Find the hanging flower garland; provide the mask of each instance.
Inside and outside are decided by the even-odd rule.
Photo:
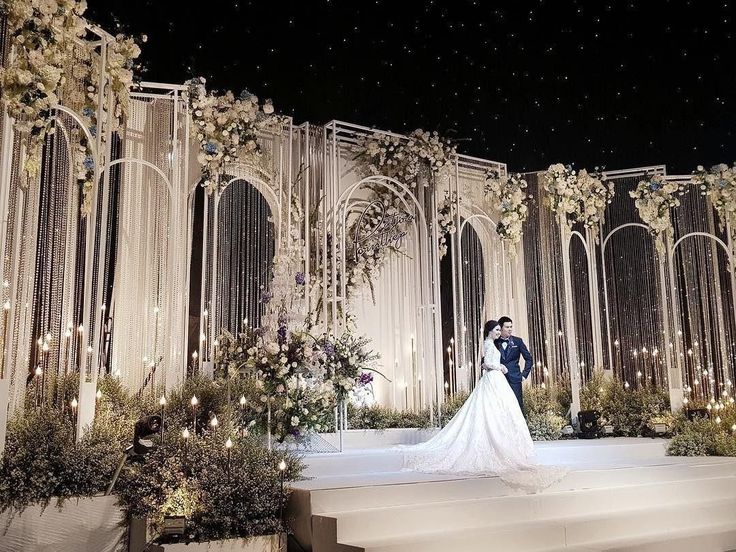
[[[378,278],[381,269],[390,254],[399,252],[396,243],[387,244],[383,247],[363,247],[355,241],[356,235],[365,236],[374,235],[380,228],[384,217],[393,217],[399,215],[402,211],[403,205],[400,198],[381,187],[375,187],[372,191],[369,201],[362,216],[357,217],[347,229],[345,243],[345,268],[344,275],[339,262],[336,268],[336,288],[341,289],[343,277],[345,281],[345,304],[349,304],[350,300],[361,285],[367,285],[373,302],[375,303],[375,293],[374,282]],[[332,270],[333,256],[329,254],[326,260],[327,266],[327,284],[329,290],[332,286]],[[333,236],[328,232],[327,239],[328,251],[331,251]],[[340,243],[337,244],[336,258],[342,258],[343,254]],[[321,278],[322,272],[322,266],[316,275]]]
[[[698,166],[693,178],[694,182],[699,185],[702,194],[708,198],[718,214],[721,231],[729,227],[731,240],[736,241],[736,163],[731,167],[725,164],[718,164],[706,171],[702,166]]]
[[[255,161],[261,154],[261,149],[258,143],[258,133],[276,122],[272,116],[274,110],[271,100],[266,100],[261,106],[257,97],[245,91],[237,98],[229,91],[222,95],[207,93],[205,86],[205,79],[201,77],[187,81],[190,112],[193,121],[197,129],[196,138],[199,145],[198,161],[202,167],[203,185],[210,194],[219,187],[219,178],[228,163],[249,158]]]
[[[500,238],[510,245],[510,253],[513,258],[516,254],[516,247],[522,238],[523,230],[523,225],[528,216],[528,209],[525,203],[527,183],[519,173],[506,174],[502,175],[498,170],[491,170],[487,175],[484,189],[486,196],[490,196],[491,200],[500,207],[501,217],[496,227],[496,231]]]
[[[438,229],[439,229],[438,236],[438,247],[440,259],[446,255],[448,248],[447,243],[449,235],[453,234],[457,231],[456,224],[456,215],[457,195],[454,191],[452,194],[446,192],[444,200],[440,206],[437,213]]]
[[[103,105],[103,121],[110,121],[113,130],[119,130],[127,116],[130,99],[130,89],[134,84],[134,76],[133,69],[137,67],[135,61],[140,55],[141,51],[135,39],[119,34],[107,46],[105,69],[112,97],[113,113],[107,113],[107,106]],[[81,116],[90,134],[94,138],[100,133],[102,140],[106,135],[105,130],[98,120],[100,71],[100,55],[86,44],[82,44],[77,47],[76,57],[84,62],[78,65],[77,74],[83,84],[84,94],[79,99],[74,93],[72,98],[82,104]],[[91,146],[88,142],[86,134],[73,129],[77,144],[75,155],[75,164],[78,183],[82,190],[81,212],[84,217],[91,212],[91,204],[95,173],[94,159]],[[147,41],[144,34],[142,41]]]
[[[413,189],[435,185],[438,179],[447,177],[456,152],[455,146],[435,132],[416,129],[405,138],[380,132],[359,136],[353,150],[358,173],[364,176],[380,175],[396,179]],[[353,240],[360,225],[359,234],[366,236],[371,234],[380,226],[383,215],[394,216],[403,211],[402,192],[392,190],[384,186],[373,186],[366,215],[357,220],[348,230],[345,274],[337,273],[338,286],[345,277],[346,302],[357,286],[365,282],[368,286],[375,303],[374,283],[389,253],[399,251],[394,245],[374,249],[357,247]],[[438,206],[438,249],[441,257],[447,253],[447,236],[455,230],[454,218],[456,201],[446,194],[445,200]],[[327,259],[328,287],[332,284],[331,259]],[[406,223],[399,226],[400,230],[405,230]],[[330,244],[333,236],[327,235],[327,239]]]
[[[681,182],[668,181],[663,175],[655,174],[647,174],[645,179],[640,181],[635,190],[628,193],[635,201],[635,205],[643,222],[647,225],[655,238],[655,242],[658,252],[664,256],[665,251],[663,237],[666,231],[671,237],[673,230],[670,209],[680,205],[679,197],[685,193],[688,184]]]
[[[439,136],[438,132],[430,132],[418,128],[410,133],[407,139],[379,132],[368,135],[359,136],[354,149],[359,170],[364,176],[381,175],[396,179],[414,189],[421,180],[425,187],[430,185],[434,179],[446,173],[456,153],[456,148],[447,140]]]
[[[9,32],[14,50],[14,56],[9,65],[0,69],[0,87],[3,91],[3,103],[9,116],[13,118],[17,131],[30,134],[31,139],[27,157],[24,161],[24,168],[29,178],[38,175],[41,166],[40,153],[46,134],[46,122],[48,111],[58,103],[59,88],[65,83],[64,70],[65,64],[71,57],[76,41],[84,35],[86,23],[82,16],[86,8],[86,3],[74,0],[4,0],[1,9],[7,18]]]
[[[550,166],[543,177],[545,191],[549,194],[550,208],[570,231],[575,223],[579,223],[588,228],[592,228],[602,223],[606,206],[611,202],[614,195],[614,190],[612,182],[608,186],[604,185],[605,178],[598,173],[589,173],[583,168],[577,174],[572,168],[558,163]]]
[[[134,69],[139,68],[134,61],[140,56],[141,50],[134,38],[119,34],[108,46],[106,65],[106,70],[114,100],[114,110],[112,114],[114,126],[112,130],[117,130],[127,117],[130,100],[130,90],[134,83]],[[146,42],[147,38],[144,34],[141,38],[142,42]]]

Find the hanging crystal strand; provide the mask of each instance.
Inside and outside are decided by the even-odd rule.
[[[19,252],[21,259],[19,270],[18,286],[15,303],[19,306],[16,333],[14,338],[18,344],[12,360],[13,364],[17,366],[16,373],[17,378],[23,378],[23,385],[16,385],[15,396],[16,405],[22,405],[23,399],[26,375],[30,367],[29,361],[34,353],[32,348],[36,346],[36,341],[33,337],[33,300],[36,282],[36,257],[39,223],[40,181],[40,177],[30,181],[28,189],[22,193],[22,219],[20,227],[23,231],[18,238]]]

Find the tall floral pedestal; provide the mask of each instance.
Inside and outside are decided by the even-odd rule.
[[[66,499],[61,508],[56,507],[55,499],[45,508],[38,506],[27,507],[21,514],[6,512],[0,515],[0,552],[116,552],[124,538],[125,527],[121,526],[122,514],[114,496],[103,496],[90,498]]]
[[[287,548],[287,540],[285,532],[278,534],[254,537],[246,539],[231,539],[227,540],[185,544],[181,543],[177,544],[169,544],[162,546],[168,552],[286,552]]]

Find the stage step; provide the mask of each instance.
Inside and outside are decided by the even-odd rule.
[[[637,506],[645,498],[647,507],[653,509],[679,503],[684,510],[702,501],[719,499],[736,501],[736,477],[678,481],[645,485],[558,492],[547,492],[535,495],[511,496],[430,503],[422,502],[394,507],[369,509],[321,515],[337,518],[337,541],[342,542],[359,542],[375,535],[375,528],[380,527],[382,537],[388,538],[421,533],[432,527],[446,527],[469,530],[484,527],[502,526],[522,519],[529,523],[550,521],[587,514],[601,515],[606,514],[615,515]]]
[[[387,474],[380,478],[372,477],[363,478],[347,476],[296,483],[296,492],[309,491],[312,514],[392,507],[410,504],[489,498],[509,495],[515,493],[497,477],[489,477],[417,481],[416,474]],[[604,475],[600,470],[573,471],[546,492],[621,486],[631,486],[651,483],[720,477],[736,476],[736,462],[718,459],[691,459],[699,463],[676,464],[607,470]]]
[[[523,494],[508,488],[497,476],[467,477],[401,471],[401,452],[394,449],[352,450],[342,454],[315,454],[304,457],[312,479],[296,483],[290,499],[289,515],[297,541],[306,549],[315,552],[377,552],[507,550],[522,552],[635,552],[736,551],[736,458],[674,458],[665,456],[666,441],[648,439],[609,439],[596,441],[574,441],[536,444],[538,456],[545,464],[564,465],[572,469],[565,478],[540,494]]]
[[[555,550],[576,551],[644,551],[644,547],[668,540],[673,547],[679,541],[687,544],[691,537],[710,534],[716,531],[722,534],[726,551],[733,545],[725,528],[734,525],[734,512],[736,508],[736,498],[705,501],[696,505],[679,504],[654,508],[635,508],[613,514],[560,517],[552,521],[517,522],[497,526],[459,530],[453,527],[441,532],[435,531],[417,534],[342,542],[349,548],[333,548],[338,549],[371,552],[442,552],[453,550],[491,552],[495,551],[536,552]],[[697,547],[698,552],[708,550]],[[619,548],[625,540],[625,548]]]

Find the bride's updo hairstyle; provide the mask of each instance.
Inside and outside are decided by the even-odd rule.
[[[485,323],[484,328],[483,336],[484,340],[488,337],[491,332],[498,324],[499,323],[495,320],[489,320]]]

